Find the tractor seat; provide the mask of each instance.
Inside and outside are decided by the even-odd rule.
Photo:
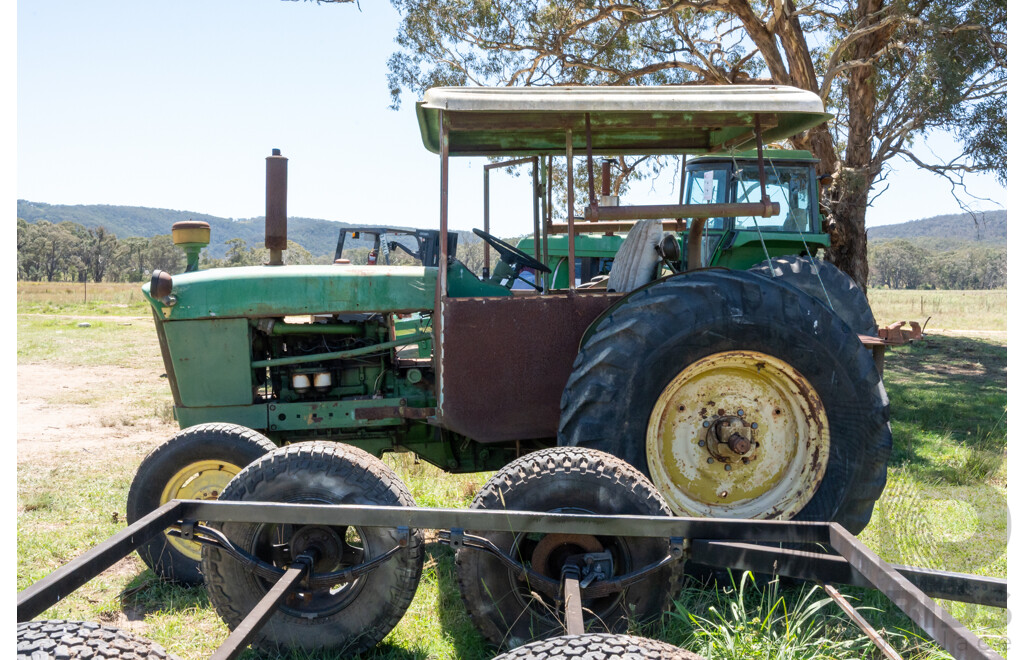
[[[607,281],[607,291],[627,293],[654,280],[660,259],[654,247],[662,240],[664,231],[660,220],[647,219],[639,221],[632,227],[618,250]]]

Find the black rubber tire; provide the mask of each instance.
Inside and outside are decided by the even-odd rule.
[[[177,656],[168,653],[159,645],[151,641],[124,631],[94,623],[60,620],[23,622],[17,625],[17,660],[33,660],[85,658],[132,660],[160,659],[177,660]]]
[[[832,264],[821,260],[812,260],[807,257],[789,255],[771,259],[771,265],[774,269],[776,279],[796,287],[829,307],[829,303],[836,314],[857,333],[877,336],[877,324],[865,294],[852,278]],[[750,271],[772,279],[768,260],[754,266]],[[823,284],[827,293],[827,298],[822,288]],[[817,267],[818,275],[812,269]]]
[[[693,653],[661,641],[633,636],[597,633],[577,635],[567,635],[537,641],[517,648],[497,656],[492,660],[513,660],[528,659],[537,660],[558,659],[609,660],[704,660],[704,658]]]
[[[207,423],[186,428],[151,452],[143,461],[137,471],[130,488],[127,500],[127,523],[132,524],[165,503],[161,501],[163,491],[176,474],[191,464],[206,460],[221,461],[232,467],[232,472],[236,473],[250,463],[277,447],[271,440],[257,431],[239,425],[223,423]],[[202,584],[203,580],[198,559],[188,556],[172,545],[165,534],[160,534],[138,549],[139,556],[161,578],[179,583],[195,585]]]
[[[562,447],[537,451],[517,459],[495,474],[476,496],[470,508],[608,514],[671,515],[670,509],[651,483],[635,469],[609,454],[587,449]],[[465,548],[456,553],[456,575],[463,601],[477,629],[493,644],[509,648],[565,631],[554,605],[531,596],[529,587],[496,558],[481,550]],[[617,594],[590,603],[584,601],[584,625],[620,632],[630,623],[649,621],[668,611],[681,583],[683,561],[666,566],[648,578]],[[638,569],[664,558],[669,548],[665,539],[597,537],[603,548],[611,550],[616,560],[616,575]],[[506,552],[529,559],[540,535],[489,532],[481,533]]]
[[[253,643],[268,650],[287,648],[311,652],[329,651],[352,656],[377,645],[397,624],[414,598],[423,565],[423,539],[421,531],[413,529],[408,545],[384,563],[334,596],[327,590],[310,592],[310,602],[324,602],[321,611],[314,611],[319,604],[300,611],[306,605],[289,606],[287,602],[260,628]],[[318,441],[294,444],[269,453],[237,475],[219,499],[237,501],[414,506],[414,500],[398,476],[380,460],[359,449],[344,444]],[[204,544],[202,564],[211,603],[230,628],[234,630],[272,586],[257,577],[238,561],[216,548]],[[266,546],[258,540],[265,526],[253,523],[224,523],[216,526],[238,547],[267,561]],[[396,529],[358,528],[365,552],[374,558],[399,544]],[[350,528],[333,529],[342,539]],[[292,538],[286,529],[283,541]]]
[[[654,404],[665,387],[683,368],[706,356],[737,349],[763,352],[787,362],[808,380],[822,400],[830,427],[830,450],[824,475],[812,499],[793,517],[799,520],[836,521],[855,534],[868,524],[873,506],[885,486],[887,461],[892,447],[888,402],[871,354],[850,328],[821,303],[793,287],[744,271],[705,270],[681,274],[637,291],[604,319],[581,348],[561,399],[559,445],[599,448],[620,457],[647,475],[646,430]]]

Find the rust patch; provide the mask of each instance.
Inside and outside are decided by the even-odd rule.
[[[441,341],[443,360],[442,407],[439,413],[444,427],[481,442],[553,438],[557,435],[560,398],[584,333],[596,317],[621,298],[622,294],[596,292],[564,295],[527,295],[502,298],[446,298],[442,303]],[[495,376],[498,363],[502,377]]]

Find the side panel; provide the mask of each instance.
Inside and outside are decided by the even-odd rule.
[[[165,333],[182,407],[207,407],[249,405],[253,403],[253,393],[249,330],[247,319],[206,319],[162,323]]]
[[[620,298],[622,294],[601,293],[500,298],[447,298],[442,302],[443,388],[440,425],[480,442],[554,438],[557,433],[560,398],[577,353],[581,337],[594,318]]]

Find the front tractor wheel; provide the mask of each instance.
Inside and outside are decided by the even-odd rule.
[[[884,487],[891,440],[888,423],[888,403],[870,352],[862,346],[855,332],[820,302],[792,287],[744,271],[699,271],[674,277],[637,292],[606,317],[582,346],[563,394],[559,444],[597,448],[623,458],[649,476],[678,515],[686,516],[837,521],[855,534],[865,527]]]
[[[222,423],[211,423],[194,426],[183,430],[149,454],[140,465],[129,491],[127,503],[127,522],[132,524],[160,506],[174,499],[216,500],[232,478],[247,465],[277,447],[273,442],[259,432],[238,425]],[[201,548],[198,543],[165,534],[157,536],[138,550],[140,557],[161,578],[186,584],[202,584],[203,578],[200,570]]]

